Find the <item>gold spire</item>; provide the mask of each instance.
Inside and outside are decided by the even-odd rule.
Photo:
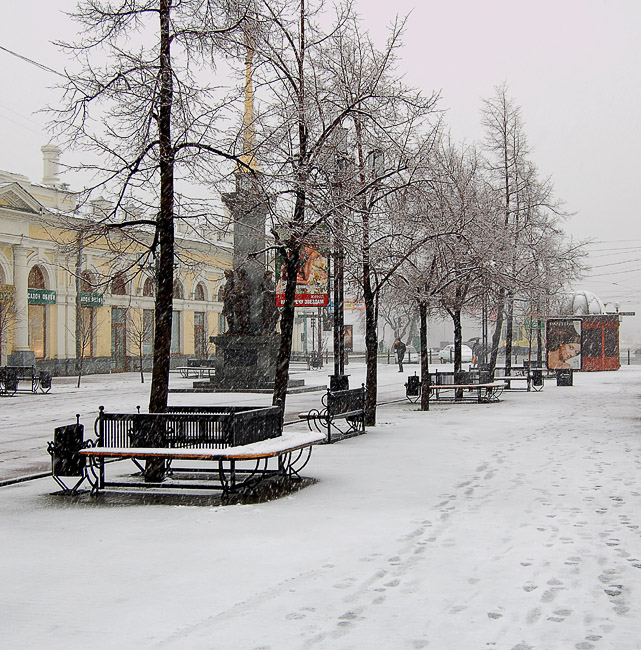
[[[255,144],[254,121],[254,104],[252,80],[252,67],[254,50],[252,45],[250,33],[245,32],[245,44],[246,48],[245,63],[245,94],[244,107],[243,130],[243,150],[240,160],[254,171],[258,171],[258,164],[254,154]],[[239,165],[238,167],[239,171],[248,172],[247,167]]]

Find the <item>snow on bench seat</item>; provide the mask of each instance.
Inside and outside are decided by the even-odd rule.
[[[121,447],[93,447],[80,450],[79,454],[87,457],[134,458],[140,459],[151,458],[202,460],[248,460],[260,458],[269,458],[292,452],[324,441],[325,436],[316,432],[288,432],[281,436],[245,445],[220,449],[193,448]]]

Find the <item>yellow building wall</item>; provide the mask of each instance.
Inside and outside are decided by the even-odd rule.
[[[102,307],[97,307],[96,320],[96,339],[94,347],[94,356],[99,357],[111,357],[111,306],[104,306]]]
[[[58,291],[58,305],[46,305],[46,359],[72,358],[75,354],[75,300],[75,278],[73,272],[75,265],[74,244],[78,235],[62,225],[56,228],[41,222],[35,214],[32,222],[30,217],[22,223],[23,233],[29,233],[28,258],[37,254],[50,272],[47,288]],[[223,270],[233,266],[231,254],[217,249],[216,255],[211,255],[202,250],[190,250],[192,261],[201,265],[201,272],[196,275],[187,267],[178,269],[176,277],[180,279],[185,290],[185,302],[190,305],[188,309],[181,309],[181,340],[180,353],[189,356],[195,355],[194,324],[194,310],[206,313],[206,339],[218,334],[218,312],[213,309],[218,297],[217,288],[223,276]],[[93,291],[104,294],[104,306],[95,308],[95,329],[93,347],[93,357],[111,357],[111,303],[123,304],[121,298],[111,298],[109,281],[105,281]],[[111,276],[119,260],[113,260],[109,243],[104,241],[93,241],[83,252],[85,259],[83,269],[101,276],[100,281]],[[142,309],[153,309],[153,301],[142,296],[142,284],[147,276],[144,272],[135,274],[129,272],[128,277],[130,317],[142,316]],[[207,302],[200,305],[192,302],[196,282],[206,283]],[[0,249],[9,264],[14,263],[12,246],[4,244]],[[5,337],[5,353],[11,353],[13,349],[13,334],[10,328]],[[128,355],[137,356],[137,350],[128,342]],[[63,251],[55,243],[70,244],[68,252]],[[61,304],[68,299],[70,304]],[[12,278],[4,278],[5,283]]]
[[[183,341],[184,345],[183,352],[186,355],[193,356],[195,352],[194,329],[194,311],[183,311]]]

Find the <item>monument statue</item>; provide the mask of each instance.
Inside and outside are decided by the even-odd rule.
[[[263,333],[268,334],[275,332],[277,322],[280,315],[276,303],[276,286],[273,277],[273,271],[267,270],[264,275],[264,279],[261,285],[262,299],[262,325]]]
[[[234,313],[236,324],[236,333],[247,335],[251,333],[250,307],[251,295],[251,289],[247,275],[246,269],[242,268],[237,271],[237,280],[235,284],[234,297]]]
[[[230,333],[235,333],[236,329],[236,324],[234,308],[235,293],[234,272],[230,269],[225,269],[224,274],[226,281],[223,291],[223,306],[222,313],[227,323],[227,331]]]
[[[268,269],[266,231],[266,223],[271,199],[262,189],[255,141],[252,78],[252,65],[253,49],[248,35],[246,45],[246,59],[245,109],[243,123],[243,149],[235,173],[235,191],[221,195],[233,221],[233,270],[225,271],[226,283],[224,287],[222,312],[227,321],[227,332],[209,338],[216,347],[216,359],[215,372],[208,382],[194,382],[194,388],[213,391],[272,390],[274,381],[280,338],[276,330],[279,313],[276,307],[276,291],[272,271]],[[303,380],[290,380],[290,385],[303,385]]]

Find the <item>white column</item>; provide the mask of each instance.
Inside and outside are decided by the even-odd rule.
[[[13,250],[14,266],[13,271],[15,292],[14,297],[16,311],[15,316],[14,347],[14,351],[25,351],[29,350],[28,334],[28,281],[27,250],[24,246],[14,245]]]

